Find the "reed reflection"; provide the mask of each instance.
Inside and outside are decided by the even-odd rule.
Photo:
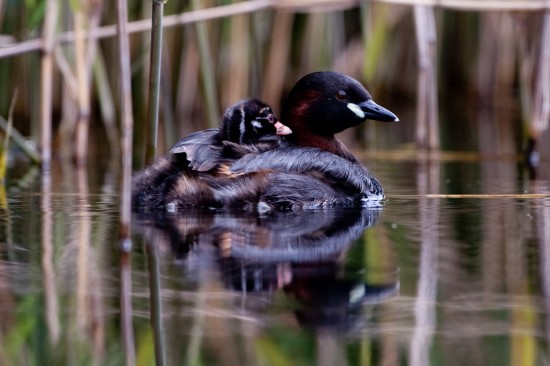
[[[382,283],[369,283],[365,275],[366,266],[363,262],[360,268],[344,268],[346,253],[364,233],[366,229],[376,224],[380,217],[382,210],[350,209],[336,209],[289,213],[277,213],[269,215],[253,215],[220,213],[204,211],[187,211],[176,214],[159,214],[135,217],[133,221],[137,230],[142,232],[148,242],[164,252],[161,248],[168,249],[183,269],[187,279],[200,285],[213,276],[200,274],[206,268],[215,268],[221,277],[217,280],[224,288],[242,296],[234,311],[247,311],[253,314],[268,310],[274,295],[280,293],[297,303],[292,312],[298,323],[312,329],[318,328],[347,331],[361,323],[361,310],[365,302],[377,302],[396,292],[398,284],[396,279]]]
[[[547,315],[550,314],[550,200],[541,200],[532,204],[534,216],[535,235],[537,240],[540,254],[540,274],[542,293],[544,300],[544,307],[543,312],[546,313],[546,325],[545,330],[546,340],[550,342],[550,317]],[[538,181],[533,181],[529,183],[533,191],[543,191],[545,190]]]

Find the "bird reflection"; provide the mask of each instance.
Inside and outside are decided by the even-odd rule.
[[[299,322],[308,327],[347,328],[353,318],[352,314],[360,314],[360,309],[365,302],[377,302],[397,291],[397,281],[375,286],[364,282],[364,268],[358,269],[356,275],[343,275],[343,259],[347,250],[361,237],[366,229],[376,224],[381,214],[381,209],[344,209],[314,210],[298,212],[278,212],[267,215],[240,214],[199,210],[183,211],[176,214],[162,213],[134,217],[135,227],[153,245],[169,249],[190,279],[207,262],[216,264],[221,274],[221,281],[227,289],[248,295],[246,307],[256,309],[268,305],[270,301],[258,301],[259,297],[269,299],[276,291],[281,290],[298,301],[299,305],[295,313]]]

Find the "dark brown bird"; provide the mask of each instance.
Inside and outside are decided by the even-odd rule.
[[[134,207],[140,210],[161,209],[172,211],[187,207],[203,207],[265,211],[306,209],[331,206],[346,207],[373,204],[377,205],[384,196],[382,186],[357,160],[343,144],[333,135],[368,119],[383,121],[398,121],[397,117],[390,111],[374,103],[370,95],[358,81],[346,75],[333,72],[316,72],[305,76],[296,83],[283,106],[282,120],[288,128],[275,128],[275,134],[262,129],[255,130],[246,121],[259,121],[259,116],[269,121],[268,114],[260,108],[238,104],[228,109],[224,116],[222,130],[212,129],[192,134],[177,143],[171,150],[172,156],[162,159],[136,176],[133,187]],[[281,133],[277,136],[278,131],[287,131],[292,130],[291,134]]]

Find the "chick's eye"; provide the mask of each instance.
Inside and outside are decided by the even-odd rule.
[[[274,118],[273,114],[268,114],[267,119],[269,123],[273,124],[274,122]]]
[[[348,100],[348,97],[346,92],[342,90],[341,90],[336,93],[335,98],[340,101],[344,101]]]

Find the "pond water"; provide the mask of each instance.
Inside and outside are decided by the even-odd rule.
[[[534,365],[550,363],[550,184],[548,180],[530,181],[515,160],[484,159],[432,160],[400,159],[387,156],[369,159],[368,165],[384,185],[389,200],[378,210],[326,210],[264,216],[234,215],[200,211],[133,218],[132,248],[119,248],[117,176],[107,168],[104,177],[77,171],[71,166],[56,166],[50,180],[33,171],[7,187],[2,197],[0,283],[0,364],[98,364],[239,365]]]

